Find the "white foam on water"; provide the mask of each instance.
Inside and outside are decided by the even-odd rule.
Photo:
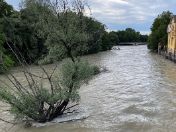
[[[59,116],[50,122],[42,123],[33,122],[32,125],[32,127],[38,127],[36,128],[40,127],[43,127],[53,125],[58,123],[62,123],[74,121],[81,120],[85,119],[89,117],[89,114],[87,113],[86,112],[84,109],[80,109],[76,111],[75,112],[66,114]]]

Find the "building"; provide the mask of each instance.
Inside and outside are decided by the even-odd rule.
[[[168,31],[168,40],[167,51],[167,55],[170,59],[175,60],[176,60],[176,15],[174,16],[173,17],[169,25],[168,26],[167,33]]]

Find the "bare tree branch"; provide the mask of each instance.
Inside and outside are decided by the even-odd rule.
[[[9,124],[16,125],[18,123],[14,123],[1,118],[0,117],[0,121],[2,121]]]

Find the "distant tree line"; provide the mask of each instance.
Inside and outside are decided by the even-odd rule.
[[[162,14],[158,15],[158,16],[154,21],[151,27],[151,34],[149,35],[148,44],[148,48],[152,51],[153,51],[157,52],[158,48],[158,46],[160,43],[163,48],[165,47],[166,49],[167,45],[168,37],[167,31],[167,28],[170,22],[173,15],[172,13],[168,11],[164,11]]]
[[[139,32],[138,32],[131,28],[126,28],[128,29],[118,31],[114,32],[116,31],[109,32],[106,36],[108,36],[109,40],[107,40],[111,42],[108,42],[112,44],[110,45],[117,45],[122,42],[147,42],[148,38],[148,35],[143,35]]]
[[[120,31],[117,32],[118,38],[119,36],[119,41],[122,42],[147,42],[148,36],[149,35],[143,35],[139,32],[138,32],[131,28],[127,28],[127,29]]]

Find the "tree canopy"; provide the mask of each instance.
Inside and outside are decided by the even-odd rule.
[[[131,28],[126,28],[128,29],[116,31],[112,31],[108,33],[109,32],[105,32],[102,39],[102,49],[105,50],[111,49],[113,45],[114,46],[117,45],[122,42],[147,42],[148,38],[148,35],[143,35]],[[108,44],[110,45],[107,45]]]
[[[148,48],[153,51],[157,51],[158,49],[158,44],[161,43],[166,46],[167,45],[167,41],[168,37],[167,30],[168,25],[170,22],[172,17],[172,13],[168,11],[163,12],[162,14],[158,15],[158,16],[154,21],[151,28],[151,33],[148,40],[149,44],[148,42]]]
[[[12,6],[6,3],[5,0],[0,0],[0,18],[2,18],[4,16],[10,16],[13,12],[14,11]]]
[[[119,31],[118,30],[117,34],[119,38],[119,41],[122,42],[146,42],[148,37],[148,35],[143,35],[139,33],[141,32],[138,32],[131,28],[126,28],[125,30]]]
[[[93,18],[85,16],[84,14],[74,12],[77,5],[75,5],[67,10],[66,14],[64,8],[59,12],[54,6],[53,8],[49,1],[31,0],[25,0],[23,7],[20,11],[15,11],[12,6],[7,4],[4,0],[1,0],[0,5],[1,6],[0,23],[1,49],[0,49],[4,56],[9,56],[11,61],[15,61],[17,66],[18,64],[12,52],[10,47],[12,47],[16,52],[21,57],[28,63],[51,63],[54,61],[60,60],[68,56],[65,51],[66,47],[68,48],[73,47],[72,54],[79,56],[86,54],[95,53],[99,52],[99,51],[111,49],[112,44],[107,43],[103,45],[103,37],[106,33],[105,29],[105,25]],[[78,22],[78,18],[80,21]],[[3,58],[4,62],[6,62]]]
[[[4,0],[0,0],[0,73],[4,72],[6,70],[14,64],[14,62],[11,58],[11,57],[8,53],[7,49],[5,47],[6,40],[5,37],[4,29],[5,27],[4,22],[6,17],[10,17],[13,13],[13,9],[12,6],[8,5]]]

